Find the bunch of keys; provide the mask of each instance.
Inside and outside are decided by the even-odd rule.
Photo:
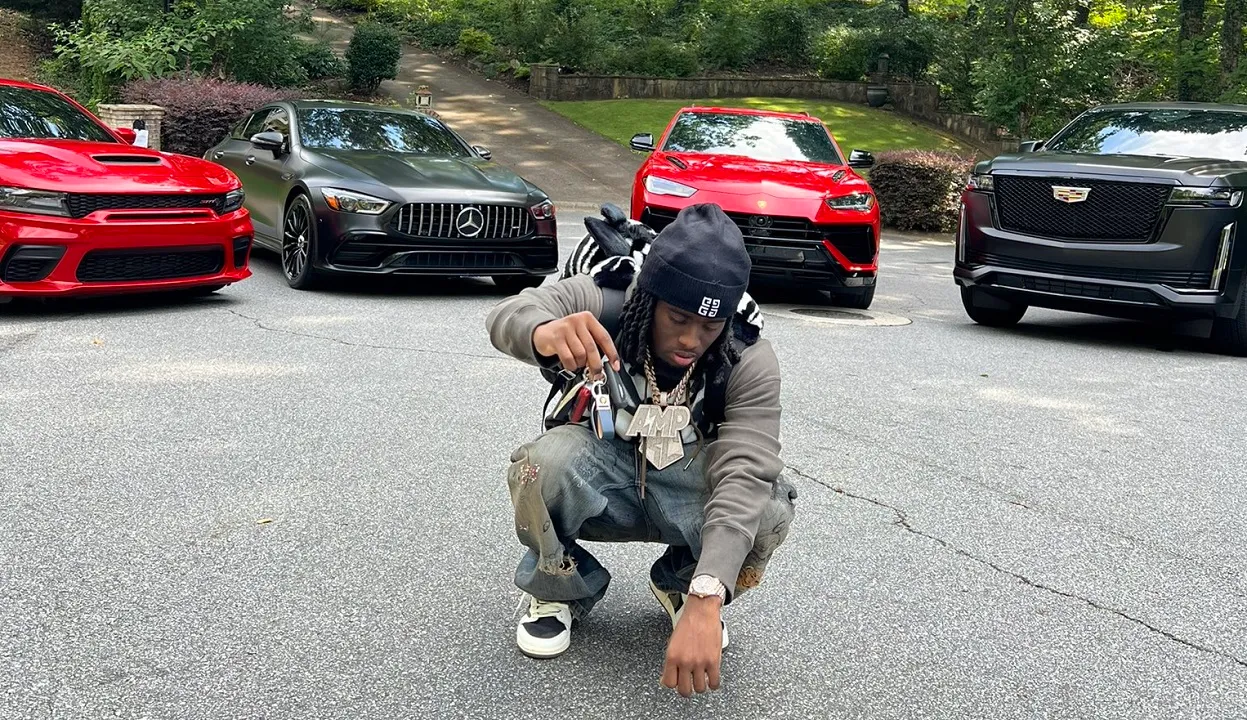
[[[596,434],[599,439],[611,439],[615,437],[614,417],[605,377],[594,379],[589,376],[589,372],[586,368],[583,382],[576,397],[570,417],[571,423],[578,423],[584,416],[586,412],[590,412],[590,421]],[[588,407],[592,402],[592,410]]]

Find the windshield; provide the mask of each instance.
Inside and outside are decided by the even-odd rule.
[[[64,139],[116,143],[116,139],[87,115],[58,95],[45,91],[9,86],[0,86],[0,139]]]
[[[663,149],[672,152],[736,155],[764,161],[801,161],[831,164],[844,164],[825,128],[819,123],[764,116],[720,113],[682,113],[676,121]]]
[[[1169,110],[1125,110],[1093,112],[1081,117],[1044,147],[1047,151],[1098,154],[1122,154],[1151,156],[1208,158],[1226,160],[1247,160],[1247,113],[1185,109]]]
[[[411,153],[440,156],[466,157],[472,154],[458,139],[435,119],[420,113],[407,113],[345,108],[315,108],[299,111],[298,126],[303,147],[310,149]]]

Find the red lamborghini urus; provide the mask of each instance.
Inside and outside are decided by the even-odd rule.
[[[20,296],[88,295],[179,289],[214,290],[247,277],[252,228],[239,180],[229,171],[205,160],[132,146],[135,131],[110,129],[73,100],[51,88],[0,79],[0,300]]]
[[[652,153],[636,174],[632,191],[631,217],[661,231],[685,205],[709,202],[719,204],[741,229],[753,261],[753,277],[812,287],[829,292],[839,304],[865,309],[873,302],[877,268],[880,220],[878,206],[869,184],[852,169],[873,165],[871,154],[855,150],[847,160],[821,120],[807,115],[740,109],[689,107],[678,111],[658,144],[649,133],[632,137],[632,149]]]

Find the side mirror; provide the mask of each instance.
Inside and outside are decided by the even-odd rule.
[[[137,139],[137,134],[136,130],[129,128],[116,128],[114,131],[127,145],[134,145]]]
[[[1019,151],[1022,153],[1031,153],[1039,151],[1043,145],[1043,141],[1034,140],[1031,140],[1020,143]]]
[[[854,149],[851,152],[848,162],[849,167],[857,169],[864,169],[872,167],[875,163],[875,159],[872,153]]]
[[[478,145],[474,145],[473,149],[482,159],[487,160],[491,160],[492,156],[492,152],[487,148],[483,146]]]
[[[283,151],[287,140],[283,134],[273,131],[267,131],[252,136],[250,140],[251,144],[258,149],[272,151],[275,156]]]
[[[653,135],[649,133],[635,134],[631,139],[630,144],[631,149],[642,152],[652,152],[656,149]]]

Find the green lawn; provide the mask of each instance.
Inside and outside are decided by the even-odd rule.
[[[822,101],[774,98],[721,98],[696,100],[638,99],[591,101],[543,102],[544,106],[565,116],[577,124],[626,146],[633,134],[651,132],[657,140],[679,108],[691,105],[706,105],[726,107],[746,107],[789,112],[806,112],[821,119],[829,128],[846,155],[855,148],[876,153],[889,150],[912,149],[942,150],[967,155],[975,155],[975,150],[967,144],[916,123],[902,115],[878,110],[864,106]]]

